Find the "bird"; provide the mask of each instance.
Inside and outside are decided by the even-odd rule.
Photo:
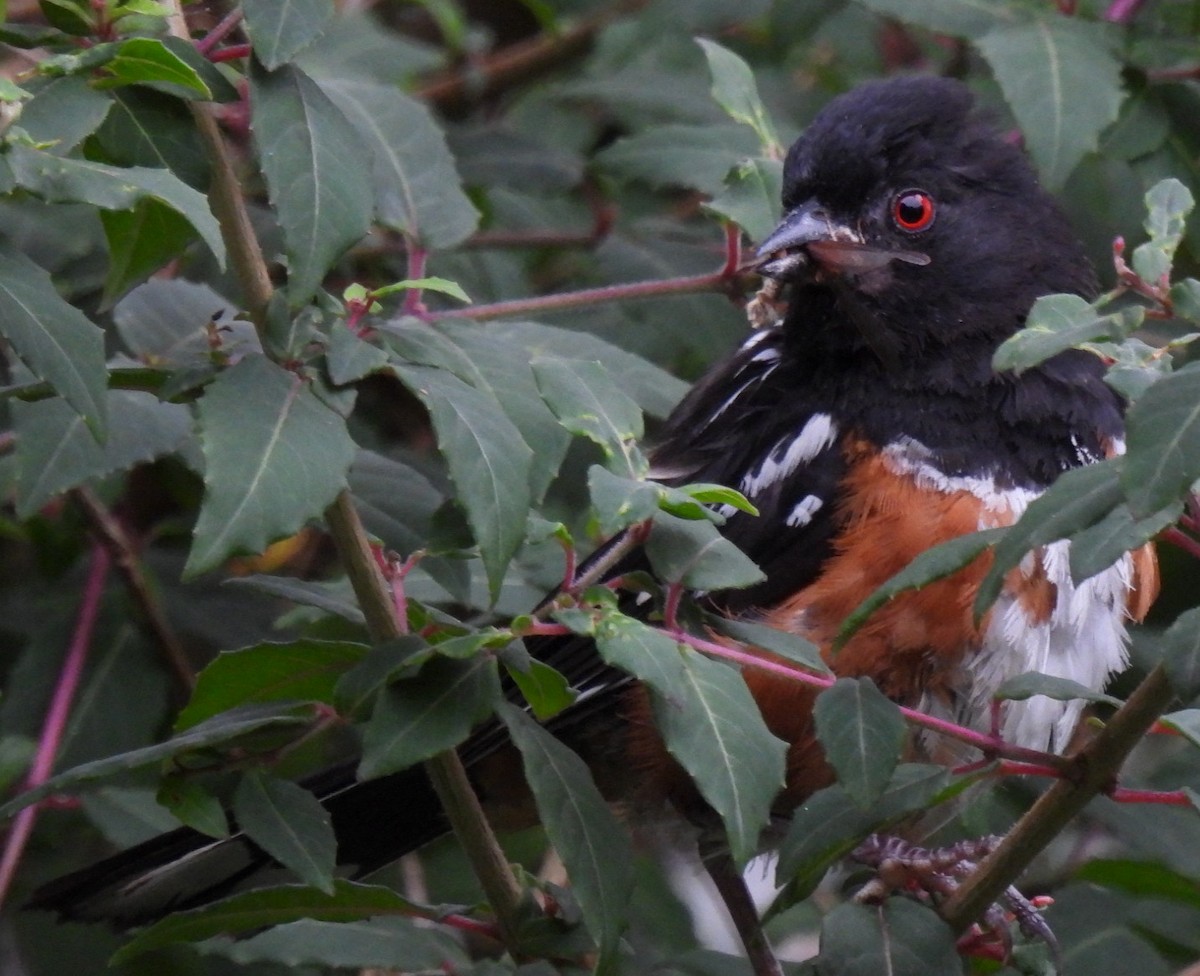
[[[1065,540],[1036,549],[1010,574],[992,611],[977,622],[972,605],[988,565],[986,556],[939,581],[897,595],[832,653],[843,620],[873,591],[932,545],[983,529],[1009,526],[1064,472],[1118,455],[1123,449],[1123,401],[1104,381],[1105,364],[1089,351],[1068,350],[1018,374],[993,369],[996,348],[1021,328],[1036,298],[1057,292],[1095,298],[1098,279],[1063,210],[1041,185],[1027,156],[977,105],[968,85],[940,76],[901,76],[865,83],[830,100],[783,159],[782,220],[759,246],[759,271],[785,298],[787,304],[698,381],[669,417],[651,454],[652,475],[664,484],[716,483],[740,490],[758,514],[726,505],[720,531],[762,568],[760,583],[695,597],[714,612],[800,635],[816,644],[837,676],[868,677],[894,702],[982,731],[992,727],[994,691],[1008,678],[1034,670],[1098,689],[1127,663],[1127,625],[1144,617],[1158,589],[1154,549],[1143,546],[1086,581],[1072,581]],[[666,807],[691,825],[711,821],[713,813],[653,731],[647,692],[634,678],[602,660],[587,637],[530,639],[529,652],[560,671],[581,696],[546,726],[591,761],[619,768],[626,799]],[[31,904],[72,918],[132,925],[213,900],[269,871],[272,859],[241,834],[217,841],[183,828],[53,882],[36,893]],[[358,783],[343,765],[307,783],[327,807],[339,843],[338,860],[360,876],[447,832],[447,823],[421,767]],[[772,812],[782,818],[834,778],[814,733],[814,690],[764,670],[742,674],[771,732],[787,743],[786,780]],[[1036,698],[1004,703],[998,730],[1008,743],[1061,753],[1071,746],[1082,703]],[[514,751],[494,722],[478,730],[459,750],[485,805],[512,792]],[[949,765],[962,760],[962,747],[914,732],[910,754]],[[647,565],[636,550],[613,573]]]

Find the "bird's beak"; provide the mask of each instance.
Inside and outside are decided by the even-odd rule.
[[[834,222],[815,201],[809,201],[789,211],[778,226],[759,247],[757,255],[761,262],[757,269],[761,275],[783,281],[797,279],[814,268],[838,275],[858,275],[881,269],[895,260],[917,265],[927,265],[930,261],[929,255],[920,252],[883,248],[868,244],[859,231],[842,223]]]

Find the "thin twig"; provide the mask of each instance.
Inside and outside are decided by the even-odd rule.
[[[217,45],[231,34],[240,24],[243,18],[243,12],[240,4],[230,12],[203,37],[195,41],[196,48],[199,53],[207,56]]]
[[[73,634],[46,715],[33,761],[24,785],[26,790],[40,786],[48,780],[53,770],[90,649],[93,643],[94,631],[111,564],[111,557],[103,545],[96,543],[92,546],[91,559]],[[16,816],[6,839],[0,859],[0,906],[5,902],[38,815],[39,805],[34,804],[21,810]]]
[[[108,550],[117,568],[123,575],[134,599],[141,610],[170,670],[175,677],[179,688],[187,695],[195,685],[195,674],[182,644],[172,627],[161,603],[149,583],[136,545],[114,514],[104,505],[91,489],[84,487],[73,491],[71,495],[84,512],[92,527]]]

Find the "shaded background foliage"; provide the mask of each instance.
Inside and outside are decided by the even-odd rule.
[[[360,732],[377,774],[448,748],[495,702],[498,665],[522,683],[536,710],[560,708],[565,691],[511,650],[513,615],[526,614],[563,577],[564,539],[583,550],[664,505],[686,514],[688,499],[661,499],[631,487],[643,414],[651,436],[686,384],[744,335],[750,278],[721,268],[730,251],[719,218],[758,239],[777,215],[778,161],[773,144],[787,144],[830,96],[870,77],[915,70],[962,76],[1023,140],[1045,181],[1060,193],[1108,286],[1117,234],[1140,277],[1154,287],[1176,261],[1174,290],[1147,295],[1139,306],[1176,314],[1143,321],[1137,312],[1050,305],[1008,365],[1024,365],[1066,344],[1105,341],[1116,379],[1132,397],[1161,376],[1200,318],[1200,227],[1180,221],[1200,183],[1200,4],[956,0],[250,0],[188,5],[193,42],[164,34],[165,6],[147,0],[8,0],[3,101],[9,122],[0,159],[0,331],[7,341],[0,484],[0,783],[14,793],[27,783],[39,748],[57,772],[98,761],[70,785],[78,800],[42,809],[24,853],[10,838],[0,964],[6,973],[99,972],[122,939],[11,909],[39,881],[183,822],[219,833],[219,798],[233,802],[246,828],[283,816],[308,840],[299,851],[272,851],[313,886],[329,889],[328,836],[286,780],[347,752]],[[1193,808],[1098,801],[1063,835],[1026,880],[1056,904],[1047,914],[1062,941],[1068,973],[1178,972],[1200,954],[1200,823]],[[840,903],[844,875],[804,899],[839,851],[922,783],[892,757],[809,806],[783,857],[792,881],[770,933],[798,959],[808,958],[824,915],[821,972],[954,972],[946,935],[909,902],[889,902],[901,948],[880,945],[878,920]],[[243,942],[173,946],[119,964],[121,973],[323,972],[371,965],[460,972],[512,968],[472,959],[474,946],[395,917],[335,926],[299,921]],[[382,691],[418,646],[368,654],[361,613],[319,520],[346,485],[369,532],[403,559],[427,552],[403,578],[415,629],[435,624],[442,668],[418,679],[463,694],[424,742],[413,746],[400,684]],[[1188,371],[1155,388],[1140,419],[1146,441],[1122,474],[1127,490],[1060,535],[1105,526],[1076,547],[1130,547],[1179,519],[1187,487],[1200,475],[1195,383]],[[745,972],[745,964],[710,950],[678,883],[696,881],[692,866],[674,880],[640,855],[624,966],[628,971]],[[189,105],[213,103],[257,236],[272,262],[273,298],[257,308],[205,196],[218,180]],[[1150,627],[1135,636],[1134,668],[1146,672],[1163,655],[1163,626],[1176,693],[1186,707],[1197,692],[1194,547],[1162,547],[1167,587]],[[1141,749],[1125,780],[1133,786],[1200,789],[1193,739],[1200,733],[1187,708],[1176,713],[1178,737],[1156,737]],[[1000,780],[963,808],[951,835],[1004,830],[1029,803],[1038,781]],[[450,844],[433,848],[411,893],[429,903],[475,903],[480,895]],[[888,705],[860,706],[829,697],[832,723],[892,723]],[[492,309],[493,304],[631,283],[654,286]],[[608,619],[604,640],[651,645],[654,635]],[[541,832],[513,839],[513,857],[543,866]],[[47,718],[65,675],[82,678],[62,721]],[[752,66],[758,94],[722,50],[696,44],[698,34],[735,51]],[[1045,972],[1044,947],[1023,947],[1013,966]],[[716,565],[721,580],[745,571],[734,555]],[[1168,176],[1148,222],[1143,194]],[[425,289],[390,288],[396,281],[438,278]],[[63,733],[55,756],[46,757],[47,728]]]

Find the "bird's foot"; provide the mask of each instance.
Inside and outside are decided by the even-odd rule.
[[[990,836],[962,841],[944,848],[924,848],[899,838],[871,834],[851,855],[852,859],[873,868],[876,874],[855,896],[856,902],[867,903],[881,901],[893,892],[905,892],[934,905],[955,891],[959,884],[1000,841],[998,836]],[[1059,943],[1040,911],[1052,901],[1044,897],[1029,899],[1011,885],[973,928],[960,939],[959,947],[965,954],[1006,960],[1013,950],[1010,923],[1015,922],[1027,939],[1043,941],[1049,947],[1057,969],[1061,969]]]

